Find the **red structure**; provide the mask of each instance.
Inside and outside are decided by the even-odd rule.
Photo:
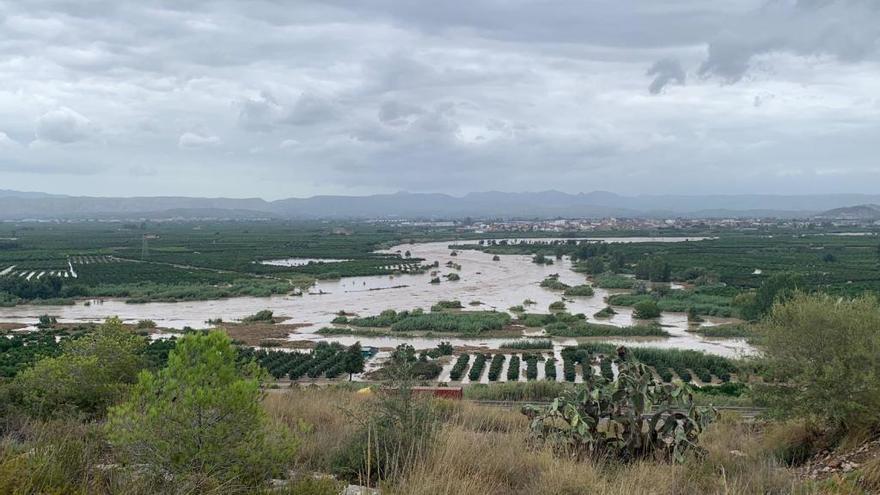
[[[463,397],[463,389],[460,387],[412,387],[412,392],[416,394],[429,394],[435,397],[440,398],[456,400],[461,400]]]

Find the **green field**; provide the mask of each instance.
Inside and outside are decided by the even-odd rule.
[[[421,260],[407,257],[404,253],[378,254],[373,251],[409,241],[434,240],[449,233],[358,224],[310,222],[293,223],[287,222],[148,223],[136,224],[82,222],[50,224],[0,224],[0,236],[5,239],[0,246],[0,304],[82,297],[128,297],[134,301],[211,299],[241,295],[259,296],[284,293],[309,286],[317,279],[389,274],[422,271]],[[345,261],[329,263],[316,262],[299,266],[262,265],[261,261],[286,258],[339,259]]]

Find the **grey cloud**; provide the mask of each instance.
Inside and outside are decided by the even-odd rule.
[[[880,58],[880,4],[871,0],[798,0],[794,2],[777,0],[770,0],[763,7],[743,17],[734,20],[718,35],[709,40],[708,55],[698,71],[703,75],[715,75],[730,83],[738,82],[750,69],[755,57],[776,52],[785,52],[801,56],[831,56],[845,62],[857,62],[863,60]]]
[[[759,177],[768,170],[811,170],[846,162],[845,172],[813,183],[811,187],[869,187],[857,179],[872,163],[880,113],[877,103],[879,4],[872,0],[673,0],[597,0],[586,6],[561,0],[519,1],[473,0],[466,9],[452,2],[350,1],[333,0],[214,2],[160,0],[149,2],[30,0],[1,0],[0,130],[24,145],[37,133],[35,146],[0,145],[0,162],[25,164],[0,170],[0,184],[35,189],[18,175],[32,164],[58,163],[58,178],[47,172],[41,186],[59,192],[99,193],[111,187],[130,194],[211,194],[282,196],[409,189],[448,190],[569,188],[649,192],[659,187],[727,191],[734,176],[744,187],[771,187]],[[99,181],[72,178],[62,170],[83,170],[95,164],[107,164]],[[131,172],[152,171],[132,183]],[[91,146],[55,146],[86,140]],[[795,188],[780,181],[772,187]]]
[[[70,143],[86,139],[94,131],[92,123],[88,118],[67,107],[62,107],[45,113],[37,120],[35,128],[35,134],[38,140],[43,141],[61,143]]]
[[[307,125],[321,122],[333,119],[339,114],[339,108],[335,102],[327,98],[315,94],[303,93],[292,106],[283,118],[283,122],[295,125]]]
[[[649,86],[649,92],[652,94],[659,94],[667,85],[672,83],[681,85],[685,85],[686,76],[685,72],[678,60],[668,58],[657,61],[647,70],[646,75],[654,78]]]
[[[386,125],[395,126],[405,125],[411,122],[411,119],[423,113],[423,109],[417,106],[395,100],[384,102],[381,106],[378,115],[379,121]]]

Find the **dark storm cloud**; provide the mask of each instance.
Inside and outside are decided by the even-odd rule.
[[[492,189],[613,189],[623,192],[649,192],[657,189],[727,191],[735,182],[743,187],[864,187],[876,171],[871,162],[880,114],[876,85],[880,69],[880,4],[872,0],[602,0],[586,3],[551,0],[444,2],[369,1],[120,1],[0,0],[0,165],[3,187],[97,194],[196,194],[275,197],[328,192],[364,193],[402,189],[460,191]],[[775,182],[767,176],[802,177],[802,182]]]
[[[654,78],[649,87],[650,94],[658,94],[669,84],[685,85],[686,73],[678,60],[666,58],[658,61],[648,69],[646,75]]]

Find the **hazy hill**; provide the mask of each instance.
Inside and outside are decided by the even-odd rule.
[[[342,218],[491,218],[618,217],[770,217],[793,218],[821,215],[855,204],[865,206],[853,208],[878,208],[871,203],[880,203],[880,195],[845,194],[788,196],[762,195],[651,195],[625,196],[603,191],[574,194],[552,191],[516,193],[498,192],[473,192],[460,197],[437,193],[401,193],[364,196],[319,196],[268,201],[258,198],[235,199],[227,198],[155,197],[80,197],[0,190],[0,219],[152,218],[253,218],[269,216],[297,219]]]
[[[815,216],[816,218],[827,219],[856,220],[875,220],[880,219],[880,205],[874,204],[863,204],[854,206],[837,208],[826,211]]]

